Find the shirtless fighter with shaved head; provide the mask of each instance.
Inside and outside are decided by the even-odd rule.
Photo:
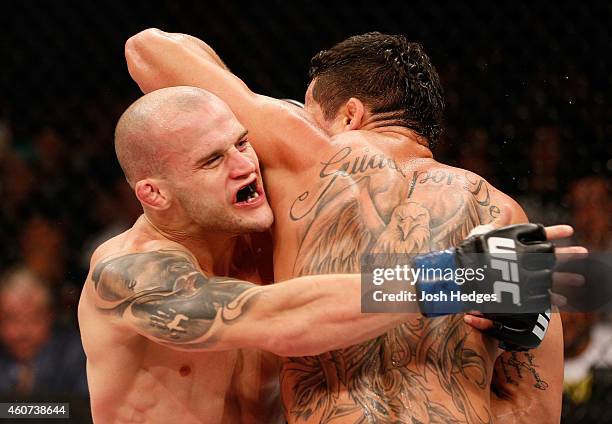
[[[239,78],[232,74],[209,46],[194,37],[151,29],[132,37],[125,46],[129,72],[144,92],[175,85],[191,85],[205,88],[225,100],[249,133],[249,137],[265,167],[266,190],[274,213],[274,269],[277,282],[307,275],[359,272],[362,253],[408,253],[412,255],[451,246],[466,237],[472,228],[493,221],[504,207],[512,209],[512,223],[527,222],[526,216],[515,202],[474,173],[435,162],[431,150],[441,132],[443,101],[438,75],[420,46],[401,37],[374,33],[349,38],[314,58],[305,111],[287,103],[253,93]],[[281,374],[282,398],[289,423],[364,423],[529,421],[537,411],[538,421],[559,422],[562,375],[562,348],[559,318],[553,315],[546,337],[538,348],[525,353],[501,351],[496,340],[465,325],[462,314],[431,319],[418,316],[380,336],[352,346],[316,355],[284,358]],[[504,318],[495,317],[495,333],[508,349],[519,349],[522,341]],[[547,235],[569,236],[571,229],[561,225]],[[551,315],[535,314],[533,318],[548,324]]]
[[[238,234],[267,230],[274,220],[262,184],[257,157],[246,139],[247,132],[223,101],[199,88],[181,87],[156,91],[138,100],[123,114],[116,128],[115,145],[118,159],[145,212],[131,229],[99,246],[91,258],[91,269],[79,304],[79,321],[88,362],[87,367],[94,419],[98,423],[281,423],[282,411],[278,402],[278,365],[275,357],[261,350],[281,355],[315,354],[370,338],[406,319],[406,314],[360,314],[359,276],[338,275],[300,278],[278,285],[256,286],[261,281],[246,262],[231,270]]]

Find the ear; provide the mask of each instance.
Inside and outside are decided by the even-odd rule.
[[[359,129],[363,126],[365,111],[365,107],[362,101],[356,98],[352,97],[345,103],[342,109],[342,123],[344,131],[355,130]]]
[[[167,209],[170,205],[170,197],[168,192],[158,180],[154,179],[145,179],[139,181],[135,184],[134,189],[136,196],[141,203],[152,209],[161,211]]]

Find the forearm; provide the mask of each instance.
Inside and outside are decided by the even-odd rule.
[[[195,48],[200,50],[205,56],[205,57],[225,70],[229,71],[229,69],[226,65],[212,48],[211,46],[210,46],[202,40],[187,34],[173,33],[169,35],[180,41],[191,43]]]
[[[547,334],[542,343],[538,348],[525,352],[503,352],[496,362],[492,386],[491,409],[496,421],[502,423],[528,423],[533,422],[534,413],[538,414],[538,422],[559,423],[561,412],[563,377],[563,350],[562,331],[559,314],[555,312],[552,317]]]
[[[313,355],[355,344],[372,338],[408,319],[411,315],[407,313],[361,313],[361,292],[360,275],[338,274],[303,277],[265,287],[245,316],[241,325],[235,325],[225,336],[241,338],[240,344],[269,351],[282,356],[300,356]],[[411,313],[418,313],[418,307],[414,301],[404,307],[411,308]]]
[[[182,85],[186,85],[203,88],[218,96],[228,103],[234,109],[236,102],[254,94],[236,77],[230,72],[213,49],[201,40],[188,35],[167,33],[156,29],[148,29],[133,36],[125,43],[125,55],[130,75],[145,93],[166,87]]]

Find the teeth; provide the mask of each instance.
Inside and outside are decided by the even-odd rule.
[[[254,192],[254,193],[250,195],[248,199],[246,201],[247,203],[251,203],[255,201],[259,196],[260,195],[256,192]]]

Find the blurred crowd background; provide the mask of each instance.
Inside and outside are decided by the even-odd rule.
[[[303,99],[309,60],[315,53],[353,34],[374,30],[405,35],[422,43],[441,75],[447,103],[445,136],[434,153],[438,160],[472,170],[519,201],[533,221],[548,224],[566,222],[576,226],[576,240],[593,250],[610,249],[610,178],[612,171],[612,32],[612,2],[504,2],[356,1],[345,3],[307,1],[139,1],[124,2],[4,2],[0,10],[0,258],[0,398],[5,399],[71,399],[78,422],[87,422],[87,394],[82,353],[76,323],[76,306],[93,246],[128,227],[141,212],[114,158],[113,129],[120,114],[140,93],[129,78],[122,53],[125,39],[148,26],[196,35],[212,45],[232,70],[258,92],[277,97]],[[612,330],[607,315],[565,314],[566,391],[563,422],[612,422]]]

